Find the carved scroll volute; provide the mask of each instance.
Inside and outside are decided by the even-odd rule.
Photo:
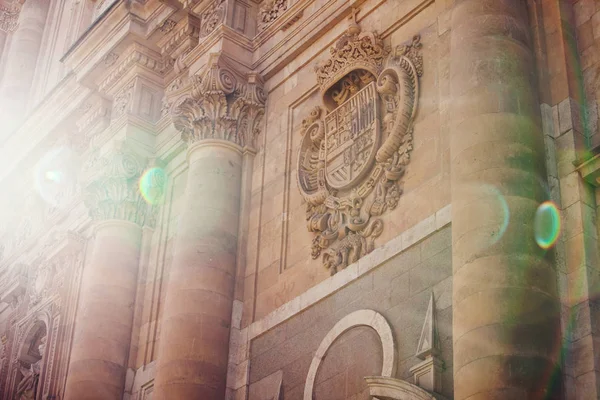
[[[225,64],[219,52],[211,55],[208,65],[201,75],[194,75],[191,80],[192,84],[189,96],[173,107],[172,114],[173,124],[182,134],[182,139],[190,144],[205,139],[216,139],[227,140],[241,146],[248,146],[253,147],[254,139],[258,133],[264,113],[266,98],[263,88],[263,83],[259,75],[253,72],[242,74]]]
[[[410,45],[399,46],[391,56],[377,33],[363,32],[354,20],[348,30],[330,51],[331,57],[315,69],[326,113],[319,106],[303,121],[301,142],[297,162],[297,181],[300,192],[307,204],[307,228],[315,234],[312,246],[312,258],[323,256],[323,263],[332,274],[356,261],[374,248],[374,240],[382,233],[384,224],[380,216],[397,206],[402,190],[399,181],[404,174],[412,148],[412,125],[416,114],[419,91],[418,81],[423,71],[419,37],[415,37]]]
[[[413,62],[407,57],[407,53],[413,49],[421,48],[420,37],[415,37],[411,46],[401,46],[389,61],[387,67],[380,74],[377,80],[377,89],[384,103],[385,115],[383,119],[384,130],[387,134],[387,138],[377,152],[376,157],[377,162],[385,162],[394,156],[401,146],[406,143],[406,135],[410,135],[411,125],[416,113],[419,94],[419,84],[418,79],[422,73],[422,69],[419,71]],[[418,66],[422,60],[420,54],[416,52]]]

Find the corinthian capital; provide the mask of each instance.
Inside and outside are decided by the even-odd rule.
[[[174,125],[182,134],[182,138],[190,144],[205,139],[218,139],[227,140],[239,145],[253,147],[254,139],[258,133],[264,112],[266,97],[263,87],[263,83],[258,74],[252,72],[243,74],[230,67],[219,53],[211,55],[208,65],[202,73],[191,77],[191,88],[190,93],[184,100],[174,107],[172,113]]]
[[[115,219],[129,221],[141,225],[145,223],[149,207],[140,191],[140,178],[144,171],[148,160],[136,153],[124,143],[117,143],[114,150],[105,155],[95,154],[90,157],[84,166],[81,177],[84,203],[89,210],[90,216],[95,220],[108,220]]]

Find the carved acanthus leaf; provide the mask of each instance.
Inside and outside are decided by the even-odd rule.
[[[114,150],[105,155],[93,154],[84,165],[81,178],[84,202],[93,220],[106,220],[115,219],[128,221],[143,225],[146,217],[148,206],[139,190],[139,180],[147,164],[147,160],[128,147],[126,143],[117,143]]]
[[[254,73],[242,75],[221,63],[218,54],[214,54],[203,74],[192,79],[190,96],[173,108],[172,115],[175,126],[182,134],[183,139],[189,143],[211,138],[230,141],[241,146],[253,146],[254,139],[257,134],[264,110],[266,98],[260,77]]]

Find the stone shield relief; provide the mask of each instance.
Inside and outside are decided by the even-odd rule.
[[[316,68],[317,78],[321,91],[324,106],[314,108],[308,117],[303,120],[301,132],[303,136],[297,160],[297,184],[307,206],[306,215],[308,229],[315,234],[312,245],[312,259],[322,258],[324,266],[334,274],[373,250],[375,240],[384,230],[383,214],[397,207],[402,191],[399,183],[409,162],[412,148],[413,121],[416,113],[419,94],[419,78],[423,72],[420,37],[416,35],[410,44],[396,47],[392,50],[385,48],[380,37],[374,33],[361,31],[357,24],[353,24],[331,50],[331,57]]]

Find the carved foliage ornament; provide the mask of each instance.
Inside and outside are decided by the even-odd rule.
[[[261,5],[259,12],[258,26],[258,30],[261,31],[265,29],[274,21],[282,15],[288,8],[288,0],[265,0]]]
[[[116,143],[116,149],[106,155],[95,154],[89,158],[83,168],[82,174],[83,198],[85,204],[88,208],[91,217],[96,220],[106,220],[115,219],[133,222],[139,225],[145,225],[148,214],[149,206],[142,195],[139,184],[140,178],[147,164],[147,160],[136,153],[124,143]]]
[[[412,148],[412,126],[418,103],[418,81],[423,72],[419,36],[414,37],[411,44],[398,47],[392,52],[384,48],[382,41],[375,33],[361,33],[360,28],[354,23],[331,51],[332,58],[315,69],[327,112],[317,106],[303,122],[302,132],[303,136],[297,160],[297,180],[300,191],[307,203],[307,222],[309,231],[314,232],[312,258],[322,257],[324,265],[333,274],[359,259],[374,248],[374,240],[383,232],[383,221],[380,216],[397,206],[402,191],[398,183],[408,165]]]
[[[205,71],[201,76],[195,75],[191,77],[191,95],[173,107],[172,116],[175,127],[181,132],[184,140],[190,144],[205,139],[218,139],[230,141],[241,146],[248,146],[253,147],[254,139],[258,133],[263,114],[266,98],[260,77],[254,73],[249,73],[244,76],[224,64],[218,54],[213,54]]]

